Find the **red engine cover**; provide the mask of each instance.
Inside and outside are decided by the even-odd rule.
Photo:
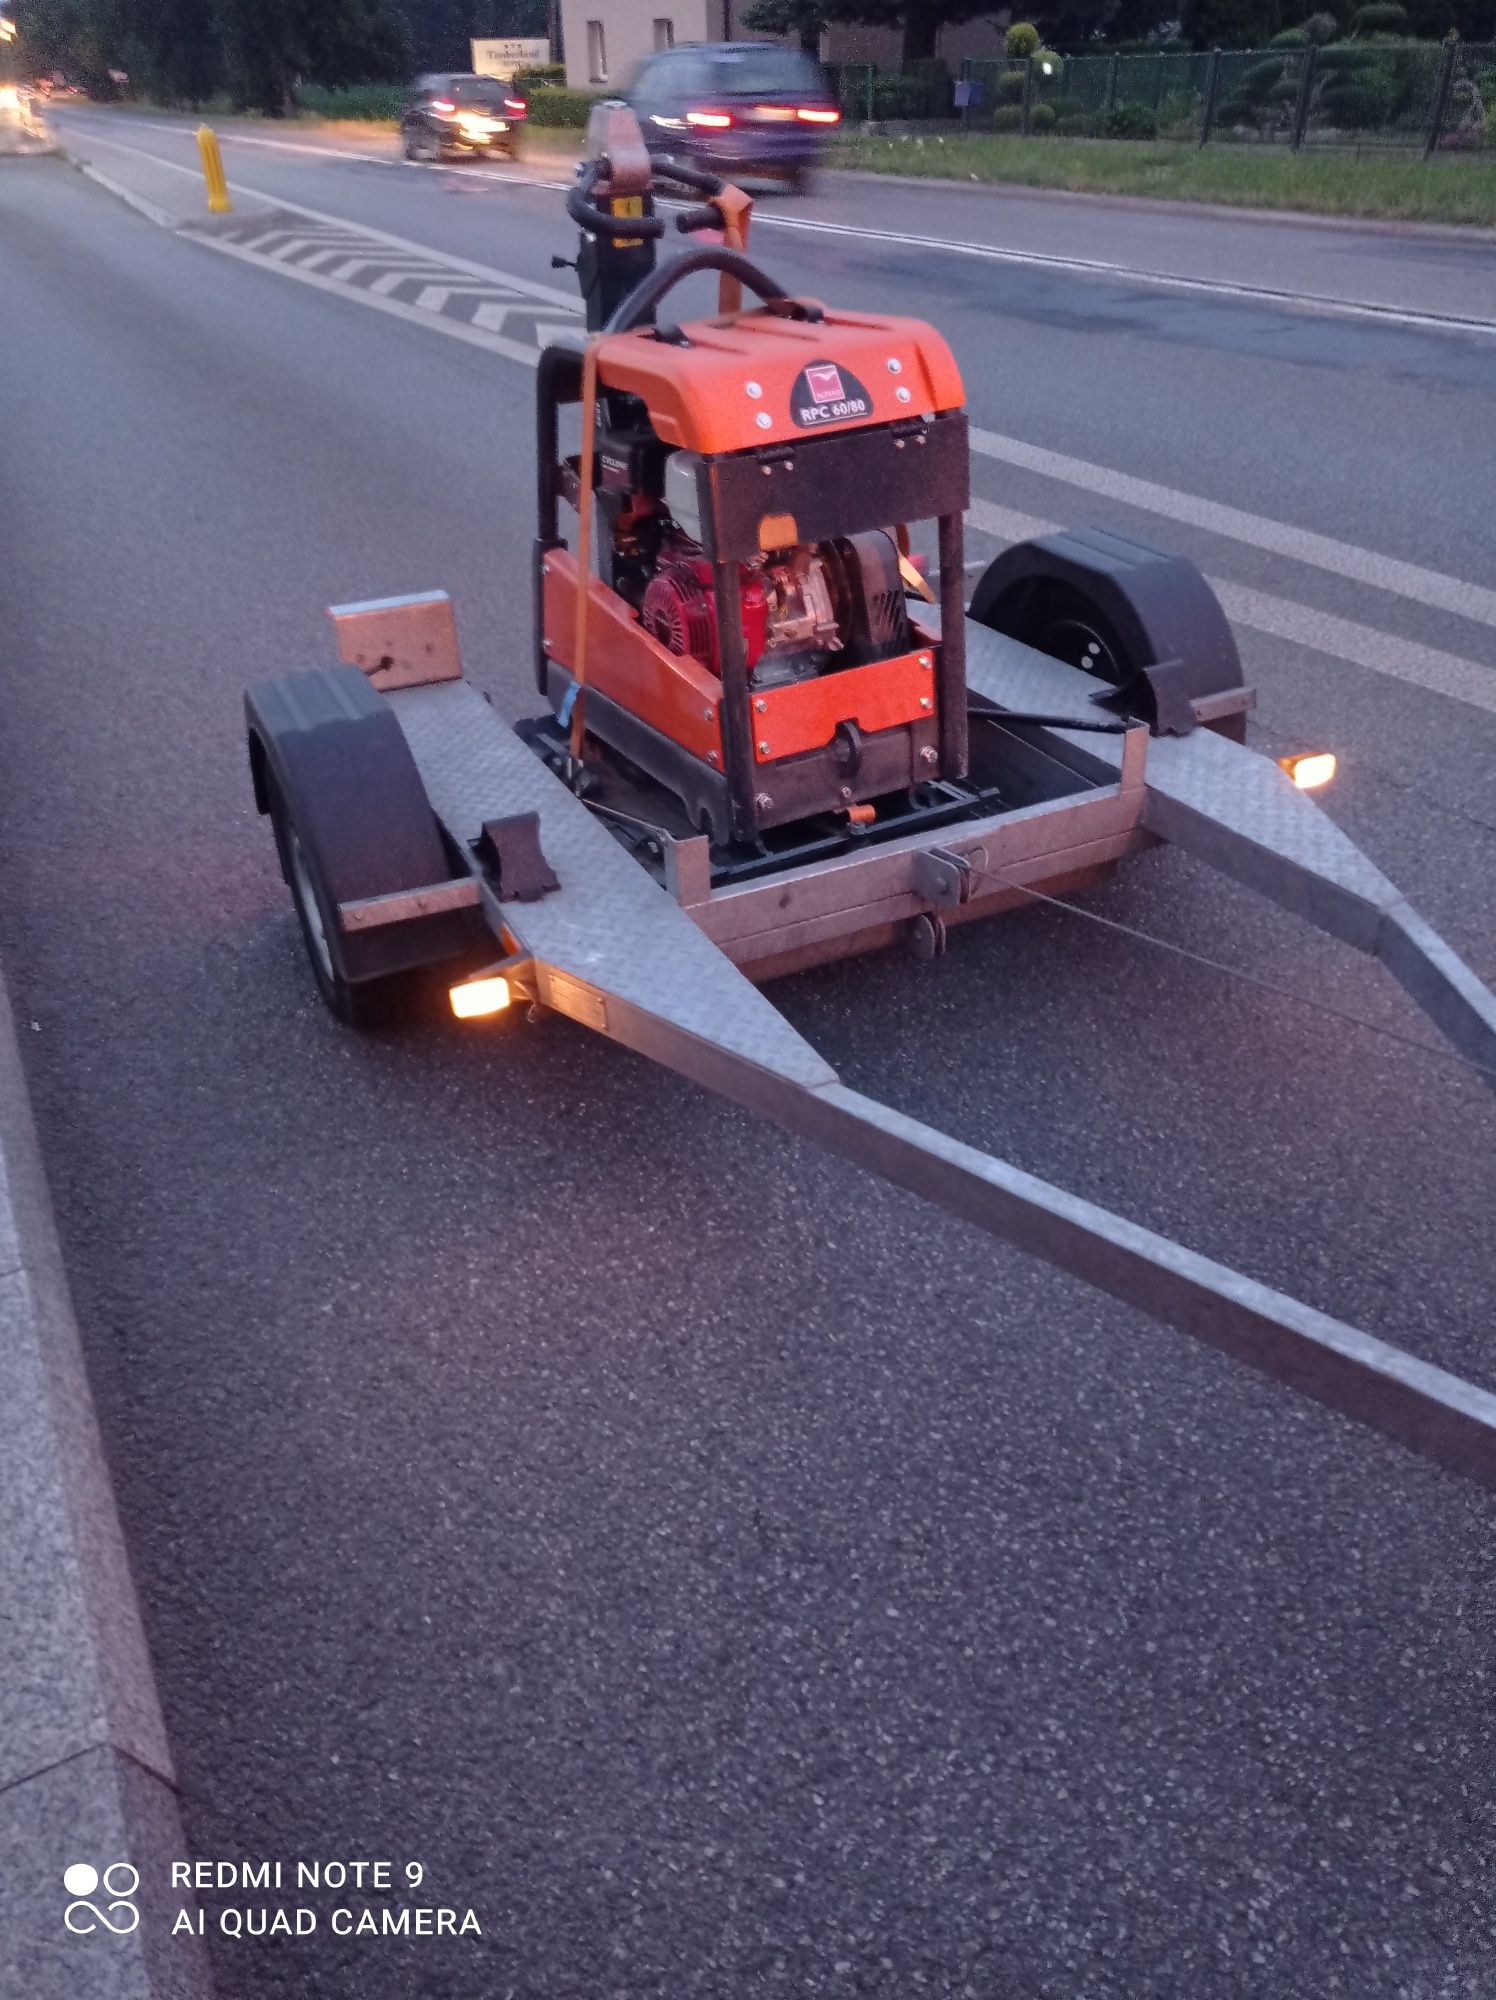
[[[640,611],[645,628],[674,654],[692,657],[720,676],[720,652],[711,564],[705,557],[686,557],[663,566],[647,584]],[[762,656],[767,636],[767,597],[761,576],[740,570],[740,599],[747,668],[751,669]]]

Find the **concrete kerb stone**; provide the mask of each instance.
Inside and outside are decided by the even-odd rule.
[[[201,1944],[194,1936],[170,1934],[168,1861],[185,1857],[169,1749],[73,1314],[8,998],[0,977],[0,1550],[0,1993],[40,2000],[205,2000],[211,1991]],[[76,1865],[136,1872],[140,1920],[122,1934],[80,1909],[69,1929],[64,1870]],[[111,1901],[108,1890],[91,1898],[102,1910]]]

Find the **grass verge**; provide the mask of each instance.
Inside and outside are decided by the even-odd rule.
[[[1496,226],[1496,163],[1476,157],[1437,159],[1273,152],[1263,149],[1225,146],[1200,149],[1188,145],[1013,137],[979,134],[928,138],[849,134],[837,146],[837,164],[870,171],[1074,191],[1186,200],[1344,216]]]

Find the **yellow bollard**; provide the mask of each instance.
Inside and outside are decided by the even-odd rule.
[[[219,143],[213,130],[205,125],[198,129],[196,137],[201,157],[208,195],[208,206],[211,213],[227,213],[233,211],[228,192]]]

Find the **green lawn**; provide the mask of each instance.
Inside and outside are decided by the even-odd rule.
[[[1319,154],[1224,146],[1202,149],[1189,145],[976,134],[921,138],[849,134],[839,143],[837,160],[844,166],[880,172],[1066,190],[1188,200],[1342,215],[1496,226],[1496,156],[1434,159]]]

